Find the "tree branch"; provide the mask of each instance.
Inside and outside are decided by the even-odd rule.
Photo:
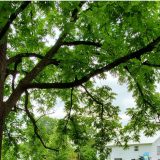
[[[13,93],[15,89],[15,85],[16,73],[18,65],[19,64],[18,61],[15,63],[14,64],[14,74],[12,76],[12,91]],[[14,111],[16,112],[17,111],[16,106],[15,104],[14,106]]]
[[[78,4],[78,8],[76,8],[72,11],[71,16],[71,18],[74,20],[72,21],[71,19],[71,22],[76,22],[78,18],[78,14],[79,8],[81,8],[85,2],[86,1],[80,1],[79,6]]]
[[[12,91],[14,91],[15,87],[15,81],[16,75],[18,64],[18,63],[17,61],[14,65],[14,71],[13,69],[14,73],[13,71],[14,74],[12,76]]]
[[[10,60],[9,58],[7,62],[8,64],[15,63],[18,61],[20,61],[18,62],[22,61],[22,58],[26,58],[24,57],[29,58],[33,57],[37,58],[42,59],[45,57],[39,54],[33,53],[22,53],[17,55],[13,57],[10,58]],[[57,66],[58,64],[59,66],[59,61],[58,61],[54,59],[48,59],[48,64],[53,64]]]
[[[64,129],[62,130],[66,131],[67,130],[67,126],[69,121],[71,117],[71,113],[73,106],[73,92],[74,88],[71,89],[70,100],[70,106],[69,111],[66,117],[67,118],[66,122],[64,126]]]
[[[142,98],[143,102],[147,108],[141,108],[143,109],[140,111],[142,116],[143,114],[144,116],[144,112],[149,118],[152,118],[151,121],[154,120],[155,122],[155,123],[159,124],[160,120],[159,117],[159,113],[156,112],[157,116],[157,117],[148,113],[147,114],[147,110],[148,106],[149,108],[150,106],[155,113],[156,108],[153,103],[152,103],[148,100],[149,99],[145,97],[145,94],[144,94],[142,89],[139,83],[133,75],[127,66],[125,68],[130,75],[133,79],[138,90],[141,98]],[[137,122],[137,118],[136,120],[136,123],[139,123],[139,118]]]
[[[120,65],[121,64],[125,63],[130,60],[134,58],[138,57],[149,52],[153,50],[160,41],[160,37],[158,37],[158,38],[154,40],[146,46],[143,48],[119,58],[118,58],[114,61],[99,69],[94,70],[90,72],[90,73],[78,80],[72,81],[74,82],[60,83],[29,83],[24,86],[25,90],[27,87],[27,89],[31,88],[46,89],[53,88],[62,89],[76,87],[88,81],[90,78],[95,76],[104,72],[106,72]]]
[[[150,108],[155,109],[155,107],[145,96],[145,94],[144,94],[142,89],[139,83],[133,75],[127,66],[125,68],[126,70],[130,75],[133,79],[138,90],[139,94],[142,99],[144,103],[147,107],[152,107]],[[146,114],[146,115],[151,116],[146,112],[146,108],[143,108],[143,112],[147,113]]]
[[[13,76],[21,73],[26,74],[29,72],[22,70],[21,71],[21,72],[17,70],[13,70],[7,69],[6,75],[5,78],[9,75],[12,75]]]
[[[103,103],[100,101],[95,98],[97,97],[92,96],[92,95],[87,89],[84,85],[81,85],[84,89],[87,94],[93,101],[102,106],[103,106]]]
[[[46,146],[46,145],[41,137],[38,132],[38,126],[36,125],[36,121],[32,115],[29,111],[28,108],[28,104],[29,94],[26,90],[25,92],[26,96],[25,97],[25,110],[27,115],[30,119],[32,123],[34,130],[34,132],[37,137],[40,141],[44,147],[45,148],[51,150],[56,151],[56,152],[60,150],[53,148]]]
[[[19,98],[24,91],[24,86],[25,88],[26,84],[31,83],[34,78],[48,65],[48,59],[52,59],[52,57],[56,55],[59,49],[62,45],[64,40],[68,33],[65,29],[59,37],[54,46],[50,48],[50,49],[46,54],[42,60],[25,76],[25,78],[20,81],[17,87],[6,102],[7,107],[6,111],[9,113],[13,105],[14,106],[16,104]],[[72,17],[74,21],[68,22],[71,23],[75,23],[77,19],[76,19],[78,12],[78,8],[74,9],[72,13]],[[84,2],[80,2],[80,6],[82,6]]]
[[[45,113],[39,117],[36,121],[37,122],[42,118],[51,114],[54,114],[54,112],[50,112],[52,113]]]
[[[7,60],[8,65],[9,64],[14,63],[18,61],[22,60],[22,58],[26,57],[30,58],[31,57],[35,57],[41,59],[43,59],[45,57],[39,54],[33,53],[19,53],[21,54],[17,54],[17,55],[12,57]]]
[[[142,65],[145,65],[151,67],[160,68],[160,64],[152,64],[148,62],[143,62]]]
[[[8,30],[13,21],[15,20],[19,13],[20,13],[29,5],[30,1],[24,1],[21,5],[15,12],[10,15],[10,17],[2,29],[1,28],[0,35],[0,40],[1,40]]]
[[[71,42],[63,42],[63,45],[71,46],[82,45],[86,45],[93,46],[100,47],[103,45],[97,42],[85,41],[73,41]]]

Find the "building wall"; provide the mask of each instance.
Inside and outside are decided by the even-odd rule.
[[[157,146],[160,146],[160,138],[156,140],[152,145],[152,154],[153,152],[152,160],[160,160],[160,155],[157,154]]]
[[[111,147],[112,149],[112,151],[110,155],[110,159],[113,160],[116,158],[122,158],[122,160],[127,160],[138,159],[141,155],[142,157],[145,152],[149,152],[151,157],[152,155],[151,151],[155,150],[153,149],[155,148],[151,145],[153,144],[140,144],[138,145],[131,145],[128,149],[124,150],[122,149],[124,148],[115,146]],[[134,147],[136,146],[139,146],[139,150],[138,151],[134,151]],[[151,159],[154,160],[158,160],[156,159]]]

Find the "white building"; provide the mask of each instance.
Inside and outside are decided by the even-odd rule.
[[[140,137],[140,141],[138,142],[129,142],[128,144],[129,146],[130,147],[124,150],[122,147],[114,145],[115,144],[107,146],[112,148],[112,151],[109,158],[111,160],[137,160],[141,157],[144,157],[145,159],[146,160],[160,160],[160,133],[152,137],[143,137],[145,136]]]

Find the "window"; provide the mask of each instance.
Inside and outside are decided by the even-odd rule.
[[[134,151],[138,151],[139,149],[139,147],[138,146],[134,146]]]
[[[160,146],[157,146],[157,155],[160,155]]]

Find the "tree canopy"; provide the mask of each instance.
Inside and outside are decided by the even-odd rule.
[[[5,160],[16,159],[27,160],[48,159],[46,160],[54,159],[102,160],[106,159],[110,150],[107,146],[108,143],[113,141],[118,144],[127,144],[128,139],[133,139],[138,140],[140,131],[143,130],[147,136],[152,135],[159,129],[160,115],[160,99],[157,90],[157,85],[159,82],[160,54],[159,49],[160,45],[160,37],[159,33],[160,29],[159,21],[160,17],[160,2],[99,2],[89,1],[63,2],[59,1],[49,2],[32,2],[28,1],[20,2],[11,2],[0,2],[0,9],[1,13],[0,18],[0,147],[0,157]],[[133,93],[136,104],[133,108],[128,108],[127,114],[132,118],[126,126],[122,126],[119,115],[120,108],[112,103],[116,96],[108,85],[100,86],[96,86],[94,77],[101,79],[107,79],[107,72],[117,77],[120,83],[126,83],[129,91]],[[54,109],[57,99],[61,99],[64,103],[66,115],[64,118],[59,120],[50,118],[45,114]]]

